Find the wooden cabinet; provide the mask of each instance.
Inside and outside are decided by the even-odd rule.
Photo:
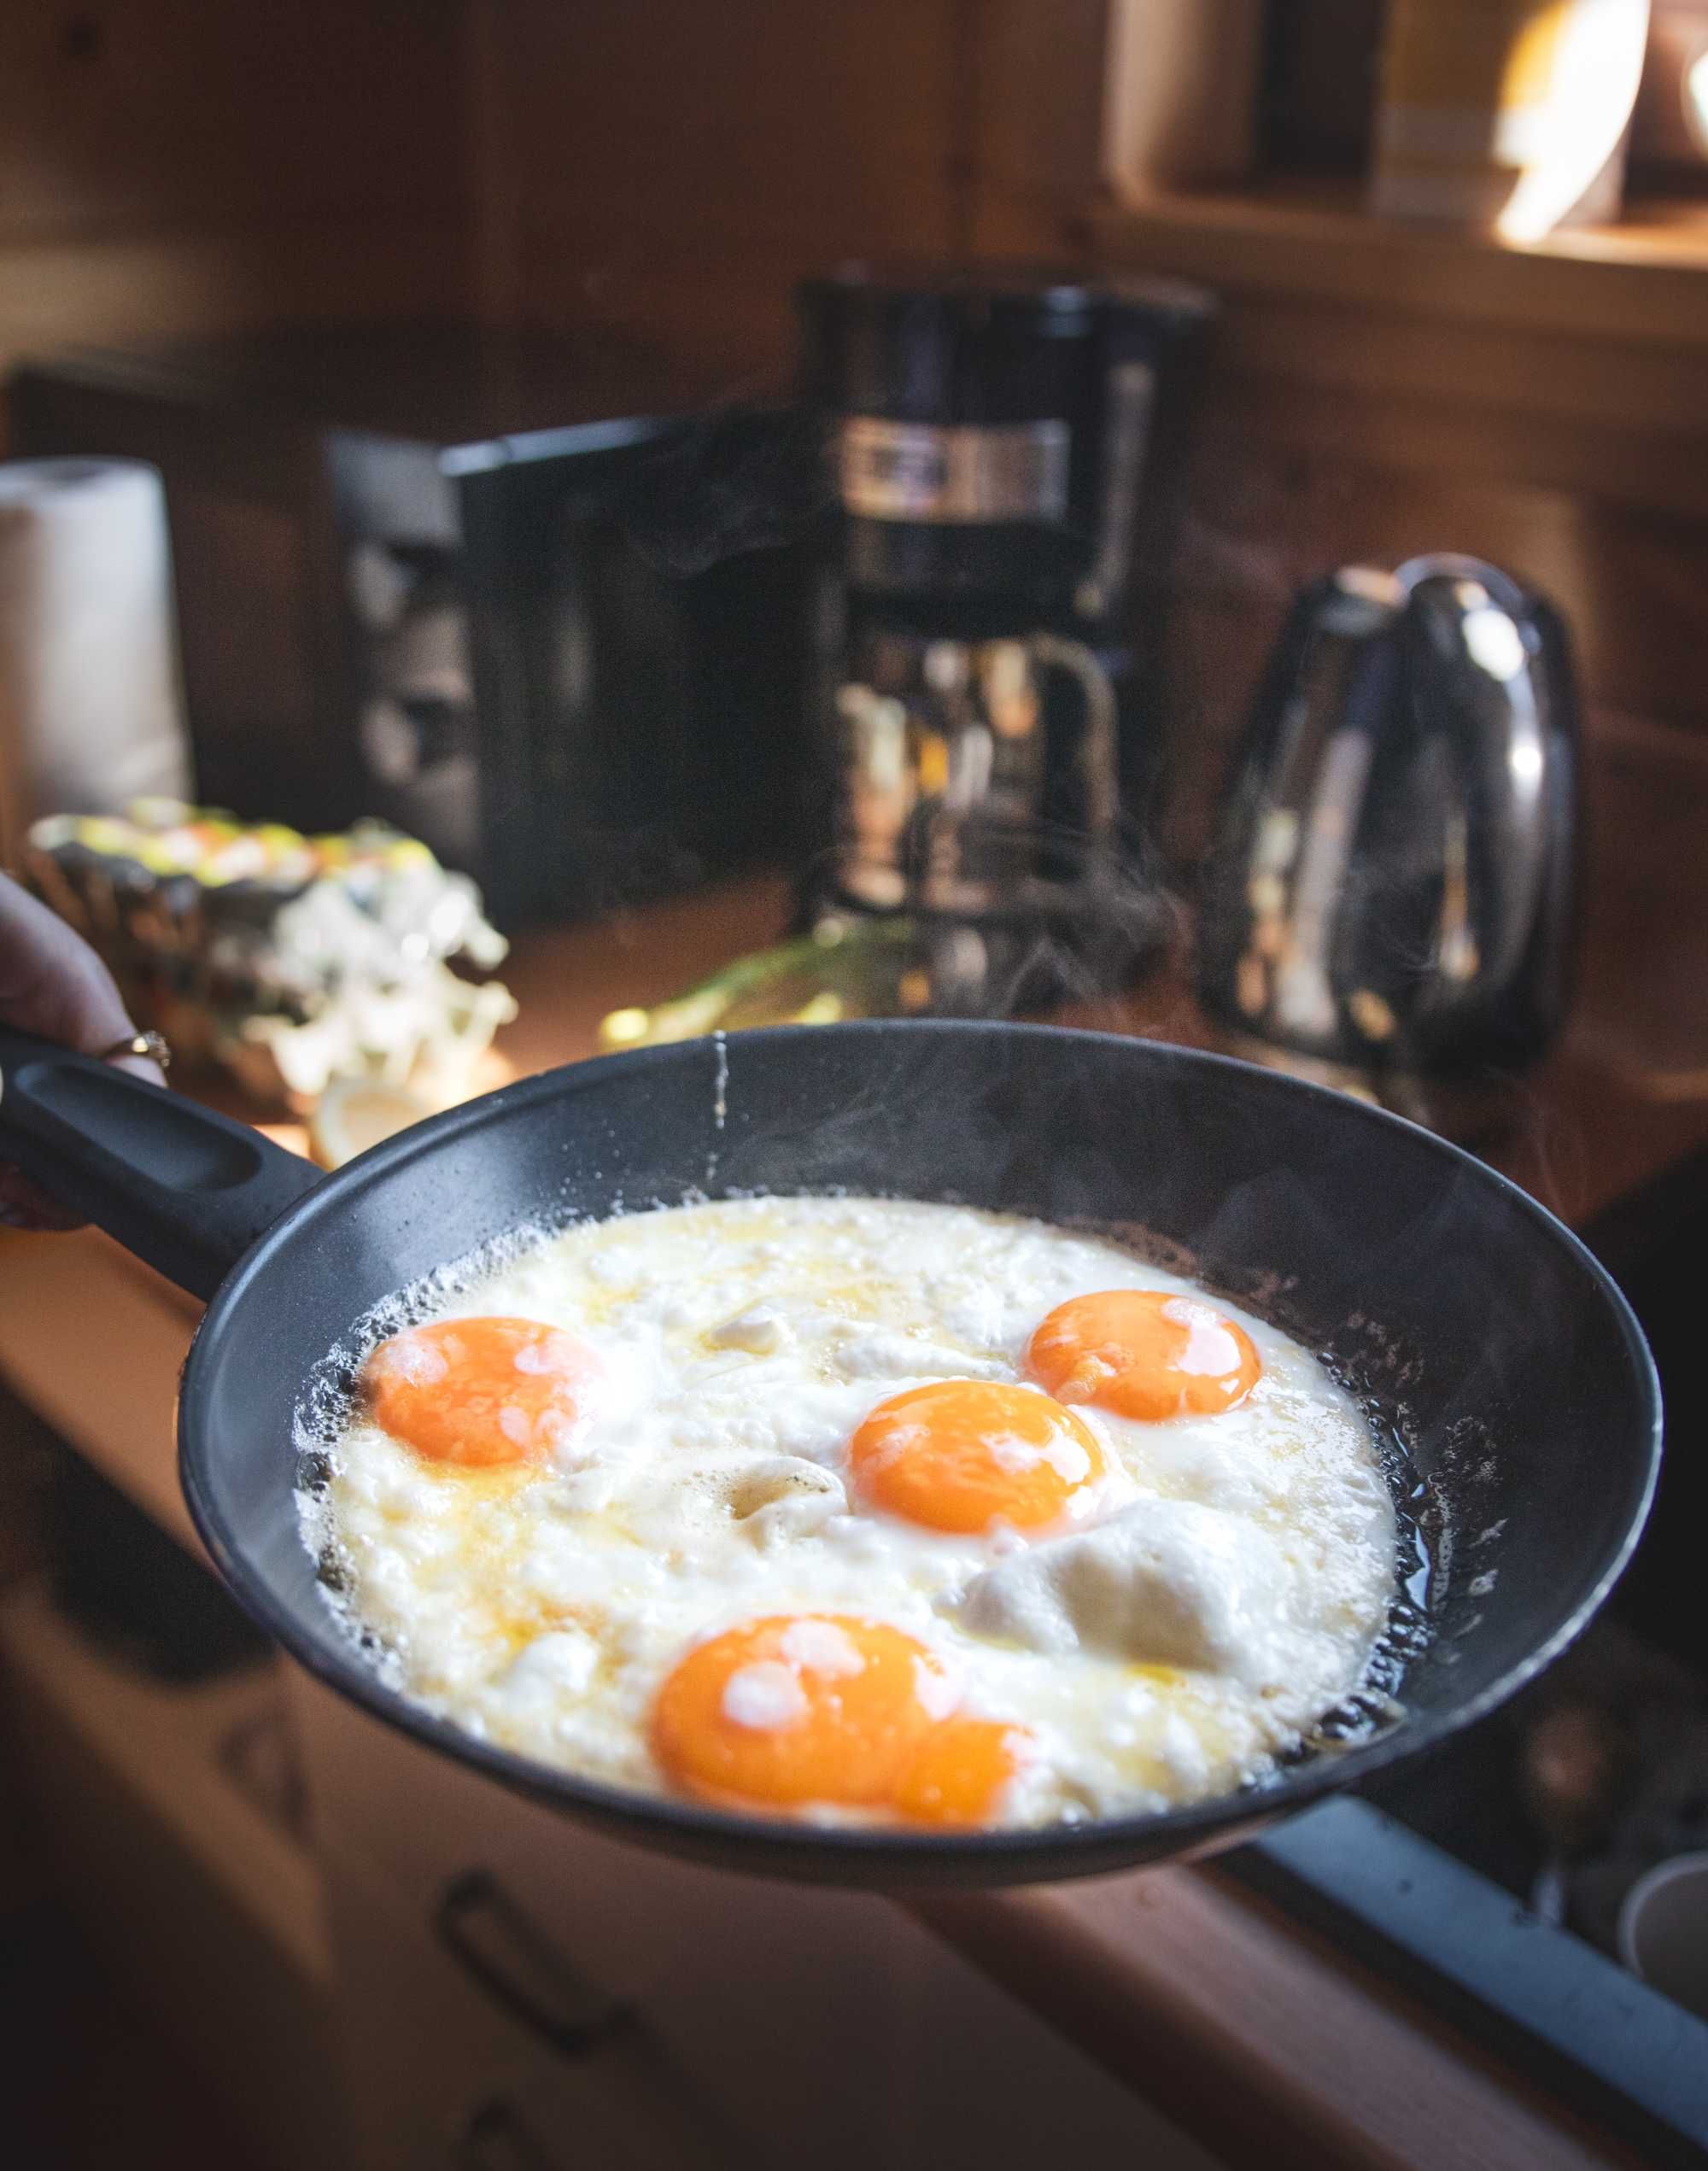
[[[883,1898],[775,1883],[687,1865],[586,1831],[427,1753],[298,1676],[292,1682],[334,1956],[337,2027],[357,2132],[359,2171],[444,2171],[464,2163],[548,2167],[629,2165],[659,2171],[814,2164],[816,2171],[909,2171],[964,2162],[997,2170],[1050,2160],[1142,2162],[1155,2171],[1212,2171],[1212,2159]]]
[[[278,1671],[270,1665],[182,1687],[139,1674],[71,1628],[51,1604],[43,1582],[16,1583],[0,1599],[0,1682],[6,1723],[0,1755],[15,1755],[17,1791],[30,1805],[59,1889],[105,1969],[220,2099],[249,2144],[251,2171],[347,2171],[344,2109],[334,2083],[330,1961],[317,1870],[252,1778],[258,1734],[278,1740],[285,1725]]]

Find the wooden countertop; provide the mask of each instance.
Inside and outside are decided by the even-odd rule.
[[[1079,1886],[905,1900],[939,1935],[1079,2039],[1143,2094],[1235,2164],[1262,2158],[1280,2167],[1591,2167],[1630,2162],[1464,2039],[1251,1893],[1200,1868],[1166,1868]],[[1708,757],[1676,734],[1603,718],[1591,744],[1598,828],[1592,838],[1586,955],[1571,1023],[1557,1050],[1517,1089],[1489,1157],[1579,1226],[1708,1142]],[[196,1307],[95,1233],[48,1239],[3,1232],[0,1265],[11,1267],[0,1324],[0,1368],[18,1392],[161,1523],[194,1546],[176,1486],[170,1426],[175,1374]],[[518,939],[505,974],[521,1003],[500,1054],[519,1073],[591,1054],[600,1020],[612,1009],[661,999],[781,930],[789,899],[783,880],[763,875],[589,927],[539,933]],[[1201,1045],[1207,1039],[1177,957],[1129,995],[1076,1011],[1075,1022]],[[87,1363],[86,1322],[99,1311],[104,1364]]]
[[[1708,743],[1672,729],[1604,714],[1586,749],[1594,816],[1587,846],[1583,941],[1576,998],[1565,1032],[1549,1057],[1479,1116],[1497,1127],[1476,1140],[1488,1159],[1579,1228],[1708,1142]],[[521,1010],[498,1045],[519,1073],[591,1056],[600,1021],[613,1009],[664,999],[734,956],[775,939],[789,913],[789,887],[779,875],[760,875],[588,928],[544,930],[520,936],[504,971]],[[1063,1014],[1068,1022],[1196,1045],[1217,1045],[1189,994],[1183,947],[1132,992]],[[1407,1104],[1402,1111],[1453,1132],[1462,1109]]]

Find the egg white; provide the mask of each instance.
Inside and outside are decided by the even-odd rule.
[[[864,1198],[765,1198],[698,1204],[576,1226],[532,1248],[430,1309],[434,1320],[497,1313],[547,1321],[586,1339],[604,1360],[605,1384],[587,1420],[552,1463],[514,1472],[430,1466],[355,1410],[334,1445],[328,1494],[314,1510],[342,1554],[348,1616],[377,1639],[406,1690],[474,1734],[544,1762],[642,1789],[664,1786],[646,1748],[646,1713],[661,1679],[691,1643],[752,1617],[793,1612],[845,1612],[892,1623],[931,1647],[959,1688],[962,1710],[1023,1726],[1033,1748],[1003,1805],[1002,1821],[1027,1824],[1155,1809],[1224,1793],[1255,1776],[1361,1680],[1395,1589],[1395,1519],[1368,1425],[1313,1356],[1268,1325],[1217,1300],[1257,1344],[1264,1373],[1246,1403],[1215,1417],[1148,1424],[1081,1409],[1108,1450],[1108,1474],[1078,1495],[1064,1529],[1091,1529],[1149,1500],[1187,1501],[1233,1519],[1227,1534],[1282,1563],[1281,1587],[1254,1613],[1237,1660],[1190,1667],[1144,1663],[1093,1648],[1036,1650],[966,1624],[968,1586],[1043,1533],[951,1536],[864,1507],[844,1483],[848,1438],[877,1401],[945,1378],[1018,1381],[1025,1345],[1043,1315],[1070,1296],[1118,1286],[1198,1292],[1108,1240],[973,1208]]]

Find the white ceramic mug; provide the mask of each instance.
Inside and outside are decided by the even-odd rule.
[[[1620,1957],[1635,1973],[1690,2011],[1708,2019],[1708,1851],[1677,1856],[1650,1870],[1632,1887],[1622,1906],[1617,1925]]]

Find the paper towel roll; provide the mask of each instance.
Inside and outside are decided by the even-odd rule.
[[[190,797],[190,777],[179,675],[169,545],[163,493],[158,471],[139,461],[65,459],[0,463],[0,851],[11,865],[29,822],[52,811],[112,812],[140,794]]]

